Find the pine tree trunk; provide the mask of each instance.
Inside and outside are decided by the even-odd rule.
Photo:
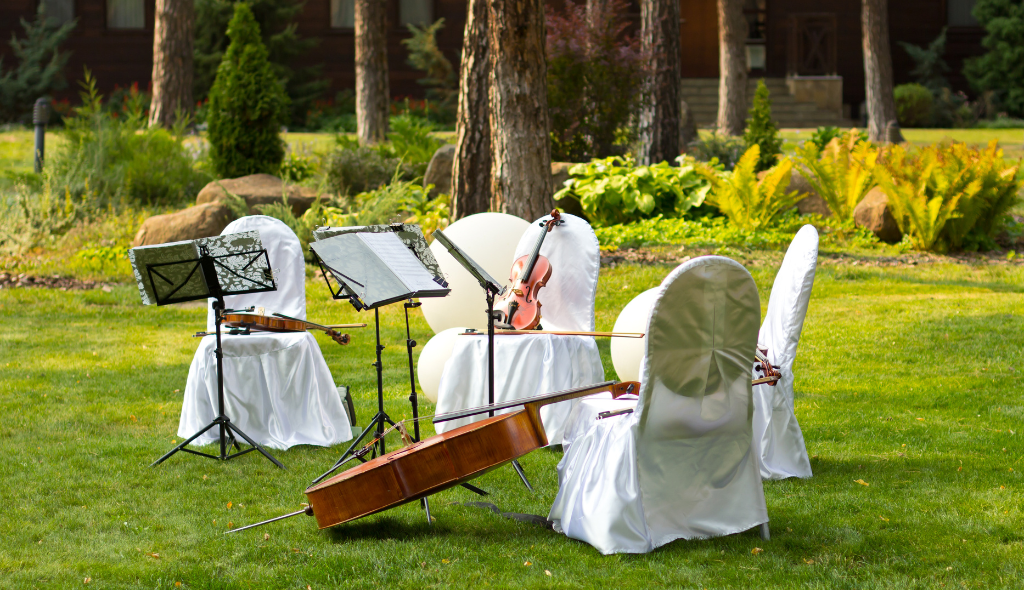
[[[746,106],[747,68],[745,43],[747,34],[747,24],[743,12],[743,0],[717,0],[719,35],[720,79],[717,127],[719,132],[728,135],[737,136],[743,134]]]
[[[152,99],[149,117],[149,125],[159,125],[170,129],[176,122],[176,114],[191,115],[193,108],[193,66],[194,8],[192,0],[156,0],[155,9],[154,40],[152,79]]]
[[[458,219],[473,214],[488,211],[490,204],[491,182],[491,142],[488,100],[489,76],[490,71],[487,34],[488,8],[486,0],[470,0],[464,33],[461,59],[457,122],[456,126],[457,140],[452,173],[452,219]]]
[[[680,17],[679,0],[641,0],[641,36],[644,53],[649,59],[649,71],[643,104],[640,111],[638,160],[640,164],[649,165],[665,161],[675,164],[675,158],[680,155],[681,95],[681,68]]]
[[[551,183],[549,122],[547,106],[544,0],[489,0],[488,44],[491,79],[489,94],[492,154],[492,181],[491,210],[508,213],[531,221],[550,212],[553,207]]]
[[[866,90],[866,99],[869,139],[874,142],[902,142],[902,137],[898,129],[897,117],[893,91],[893,69],[889,41],[888,12],[888,0],[862,0],[862,36]],[[886,130],[891,126],[895,129]]]
[[[387,24],[387,3],[382,0],[355,0],[354,13],[357,135],[360,143],[366,145],[384,141],[388,132],[388,121],[390,96],[388,76],[386,28]]]

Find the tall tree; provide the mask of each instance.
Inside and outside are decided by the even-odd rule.
[[[491,141],[488,102],[490,72],[487,35],[488,9],[487,0],[470,0],[464,32],[459,81],[457,120],[456,124],[457,140],[452,173],[452,218],[457,219],[473,214],[487,211],[490,205],[491,179]]]
[[[190,115],[193,109],[193,64],[194,8],[193,0],[156,0],[155,9],[154,40],[152,79],[152,98],[148,124],[169,127],[174,125],[177,114]]]
[[[549,122],[548,115],[544,0],[489,0],[488,44],[491,79],[489,95],[492,156],[491,175],[492,179],[491,210],[505,212],[531,221],[547,213],[553,208],[551,181]]]
[[[888,0],[862,0],[862,37],[866,90],[866,99],[869,139],[874,142],[902,142],[902,137],[898,129],[897,114],[893,91],[893,70],[889,40],[888,13]]]
[[[388,130],[388,122],[390,95],[389,89],[387,55],[386,16],[387,3],[381,0],[355,0],[354,13],[357,135],[361,144],[367,145],[384,141]]]
[[[744,116],[746,108],[747,67],[745,43],[747,34],[747,23],[743,13],[743,0],[717,0],[719,41],[720,77],[717,127],[719,132],[728,135],[742,135],[744,128]]]
[[[680,17],[679,0],[642,0],[641,5],[641,36],[644,54],[649,60],[649,75],[645,98],[640,112],[638,161],[646,166],[664,161],[673,162],[680,153],[681,95],[681,70]]]

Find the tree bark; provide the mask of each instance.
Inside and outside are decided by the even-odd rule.
[[[158,125],[169,128],[175,125],[177,114],[190,115],[193,111],[193,69],[194,13],[193,0],[156,0],[155,9],[154,40],[152,79],[152,98],[149,116],[149,126]]]
[[[896,109],[893,92],[893,70],[889,40],[888,13],[888,0],[862,0],[862,41],[863,47],[869,139],[874,142],[898,142],[903,140],[898,128]]]
[[[747,24],[743,12],[743,0],[717,0],[719,40],[720,74],[719,99],[717,126],[719,132],[727,135],[736,136],[743,134],[747,102],[746,94],[747,84],[747,68],[745,44],[747,33]]]
[[[681,64],[680,17],[679,0],[642,0],[641,5],[641,37],[644,54],[649,60],[649,72],[645,90],[645,95],[640,112],[638,160],[640,164],[649,165],[665,161],[674,164],[681,151],[680,138],[681,112]]]
[[[360,144],[367,145],[384,141],[388,132],[388,120],[390,103],[387,56],[386,16],[387,2],[380,0],[355,0],[354,9],[357,134]]]
[[[491,75],[489,94],[492,155],[491,175],[492,179],[491,210],[512,214],[531,221],[548,213],[554,207],[551,185],[551,164],[546,74],[544,0],[489,0],[488,40]]]
[[[470,0],[464,33],[460,67],[460,79],[456,128],[457,140],[452,173],[452,219],[458,219],[472,214],[489,211],[491,197],[491,140],[488,101],[490,71],[487,34],[488,8],[486,0]]]

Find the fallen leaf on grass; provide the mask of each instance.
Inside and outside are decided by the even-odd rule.
[[[813,559],[809,559],[811,560],[805,558],[805,559],[802,560],[806,563],[805,564],[811,565],[815,563]]]
[[[751,554],[757,555],[763,552],[763,549],[758,547],[756,547],[752,549]]]
[[[226,506],[229,511],[232,507],[233,503],[229,501]]]
[[[532,565],[531,562],[527,561],[525,561],[524,564],[524,566],[528,566]]]
[[[176,581],[178,582],[175,582],[175,587],[179,587],[181,586],[181,582],[180,581]]]
[[[871,485],[870,484],[862,479],[858,479],[854,482],[867,487],[867,486]]]
[[[879,516],[879,518],[885,522],[889,522],[889,519],[883,516]]]
[[[231,521],[229,521],[228,526],[228,528],[233,528],[233,522]]]
[[[156,559],[159,559],[160,557],[161,556],[157,553],[148,553],[145,555],[147,555]]]
[[[91,582],[91,578],[89,577],[85,577],[83,581],[83,584],[88,584]]]
[[[445,564],[451,563],[450,562],[450,560],[448,559],[442,559],[442,563]]]
[[[550,576],[552,576],[552,573],[548,570],[544,570],[545,575]]]
[[[269,533],[265,533],[264,536],[264,541],[269,541],[270,537]]]

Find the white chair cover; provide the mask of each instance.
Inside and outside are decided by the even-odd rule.
[[[495,338],[495,401],[499,402],[593,384],[604,380],[604,371],[596,341],[590,336],[539,335],[501,336]],[[585,220],[569,214],[562,214],[564,222],[547,235],[540,253],[551,261],[553,269],[549,283],[539,291],[543,328],[547,330],[593,331],[595,326],[594,308],[600,264],[600,251],[596,235]],[[437,413],[486,405],[488,399],[487,366],[487,338],[483,336],[460,336],[445,367],[439,387]],[[561,441],[563,425],[572,408],[572,401],[542,407],[541,414],[548,440],[554,445]],[[531,225],[521,238],[514,259],[532,253],[542,230],[541,222],[550,218],[544,217]],[[438,432],[445,432],[487,416],[486,415],[438,424]]]
[[[738,533],[769,521],[752,440],[751,419],[753,412],[750,376],[760,310],[756,285],[742,265],[724,258],[712,256],[693,259],[674,270],[662,284],[664,289],[654,307],[647,331],[649,337],[639,400],[634,413],[591,422],[585,433],[574,441],[558,466],[559,490],[549,516],[557,531],[591,544],[602,553],[644,553],[678,538],[701,538]]]
[[[250,335],[222,335],[225,402],[225,412],[234,424],[260,444],[273,449],[286,449],[299,444],[330,446],[352,438],[349,421],[328,367],[313,335],[308,332],[295,333],[254,333]],[[229,296],[224,299],[228,310],[255,306],[301,319],[306,319],[305,284],[305,266],[300,241],[282,221],[266,216],[247,216],[234,221],[221,234],[257,230],[268,253],[277,286],[277,291]],[[189,370],[178,434],[183,437],[191,436],[210,422],[217,413],[217,394],[216,337],[211,335],[202,339]],[[198,445],[213,443],[219,435],[212,429],[192,443]],[[208,308],[208,331],[215,330],[211,299]]]
[[[782,378],[776,386],[758,385],[753,388],[755,411],[753,421],[754,439],[759,448],[761,476],[766,479],[784,479],[790,477],[811,478],[812,472],[802,433],[794,413],[793,366],[815,276],[818,246],[818,234],[813,226],[807,224],[794,237],[774,282],[766,314],[759,333],[759,343],[769,349],[768,355],[772,364],[780,366]]]

